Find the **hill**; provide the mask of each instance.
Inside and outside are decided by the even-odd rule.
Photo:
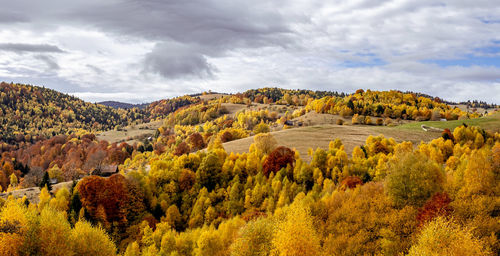
[[[149,104],[150,103],[136,104],[126,103],[122,102],[112,101],[105,101],[101,102],[98,102],[98,104],[114,108],[130,109],[135,108],[142,109],[146,108]]]
[[[0,132],[0,141],[4,141],[10,144],[22,142],[31,142],[56,135],[60,134],[75,133],[85,133],[111,129],[118,125],[125,125],[137,120],[143,120],[146,116],[144,113],[135,109],[128,110],[116,109],[102,105],[89,103],[75,97],[49,89],[42,87],[21,84],[3,83],[0,84],[0,123],[3,129]]]

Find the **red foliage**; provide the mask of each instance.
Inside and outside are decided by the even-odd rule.
[[[438,192],[420,209],[416,218],[420,226],[432,220],[438,216],[446,216],[450,215],[453,210],[449,205],[451,202],[451,200],[446,192],[440,193]]]
[[[205,143],[201,134],[196,132],[191,135],[190,134],[189,141],[191,145],[194,150],[199,150],[204,148],[205,147]]]
[[[341,189],[343,190],[346,190],[347,188],[352,189],[358,186],[363,184],[363,182],[360,177],[354,176],[348,176],[350,177],[346,177],[343,181],[342,179],[341,185]]]
[[[232,140],[233,140],[233,136],[229,131],[225,131],[221,136],[221,140],[223,143],[228,142]]]
[[[446,140],[452,140],[453,143],[455,140],[453,135],[450,130],[451,129],[446,128],[442,133],[442,137]]]
[[[87,211],[91,217],[96,218],[98,214],[97,210],[100,204],[104,208],[108,222],[111,223],[117,221],[124,224],[127,220],[126,216],[127,214],[127,207],[129,199],[127,184],[125,177],[119,174],[115,174],[109,178],[105,178],[97,176],[90,176],[83,179],[78,183],[77,188],[80,194],[82,205]]]
[[[184,141],[178,144],[174,152],[174,155],[178,156],[189,153],[190,151],[190,149],[186,142],[184,142]]]
[[[293,166],[295,162],[295,155],[294,151],[289,148],[282,146],[280,146],[270,153],[263,165],[263,173],[267,176],[269,176],[270,172],[275,173],[285,167],[289,164],[293,167]]]
[[[194,185],[196,178],[195,173],[192,171],[188,169],[184,169],[181,173],[179,179],[179,188],[183,191],[189,190]]]
[[[260,218],[264,218],[268,216],[267,215],[266,212],[261,211],[256,209],[250,209],[246,211],[242,214],[242,219],[246,221],[247,222]]]
[[[222,123],[221,127],[222,126],[221,128],[225,128],[232,127],[232,126],[234,122],[234,120],[230,119],[226,120]]]

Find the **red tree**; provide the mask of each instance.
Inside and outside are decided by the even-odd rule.
[[[78,183],[77,188],[79,192],[82,205],[86,209],[90,216],[96,219],[98,214],[98,208],[100,204],[104,208],[105,214],[109,223],[116,221],[123,223],[127,221],[126,217],[127,213],[127,206],[129,202],[129,197],[126,178],[118,173],[109,178],[105,178],[97,176],[90,176],[83,179]]]
[[[420,209],[416,218],[419,223],[419,226],[421,226],[429,221],[433,220],[436,216],[446,216],[450,215],[453,209],[449,205],[451,202],[451,200],[446,192],[440,193],[438,192]]]
[[[202,149],[205,147],[205,143],[201,134],[199,133],[194,133],[189,137],[189,141],[193,149],[198,150]]]
[[[360,177],[354,176],[348,176],[350,177],[346,177],[343,181],[342,179],[341,185],[341,189],[343,190],[348,189],[346,188],[352,189],[359,185],[362,185],[363,183],[363,182]]]
[[[174,155],[179,156],[190,152],[190,149],[186,142],[182,141],[184,142],[179,143],[176,148],[174,152]]]
[[[293,167],[293,166],[295,162],[295,155],[294,151],[289,148],[282,146],[280,146],[271,152],[265,161],[263,165],[263,173],[267,176],[269,176],[270,172],[275,173],[285,167],[289,164]]]

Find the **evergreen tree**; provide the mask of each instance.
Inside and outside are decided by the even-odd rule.
[[[50,192],[52,190],[52,186],[51,185],[49,176],[48,172],[45,172],[45,173],[40,184],[40,188],[44,188],[43,187],[47,186],[47,188]]]

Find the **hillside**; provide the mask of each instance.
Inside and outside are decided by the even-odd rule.
[[[421,240],[429,239],[439,241],[457,233],[458,245],[476,251],[463,255],[494,255],[500,253],[498,214],[500,155],[499,112],[485,116],[454,107],[436,98],[414,93],[360,90],[352,94],[264,88],[231,95],[217,94],[178,97],[154,102],[144,109],[117,109],[89,103],[42,88],[8,84],[5,96],[19,101],[3,106],[7,113],[21,113],[37,122],[42,120],[59,124],[60,131],[41,125],[40,132],[54,132],[32,143],[0,144],[0,242],[13,241],[7,249],[0,245],[0,255],[23,255],[23,245],[36,240],[42,245],[27,247],[38,255],[43,250],[67,247],[67,255],[85,245],[107,244],[107,251],[91,253],[97,255],[246,255],[262,254],[301,255],[403,255],[418,247]],[[71,122],[64,118],[66,109],[85,115],[102,111],[112,119],[98,127],[87,128],[83,118],[77,135],[72,125],[78,120],[71,114]],[[21,102],[49,111],[50,115],[41,112],[38,120]],[[423,124],[451,130],[427,133],[419,127]],[[52,237],[33,235],[29,232],[39,229]],[[10,128],[25,132],[11,121]],[[139,118],[122,119],[135,112]],[[107,127],[117,119],[118,126]]]
[[[112,129],[118,125],[125,125],[137,120],[141,120],[145,117],[144,113],[135,109],[129,110],[119,110],[97,104],[88,103],[75,97],[42,87],[19,84],[10,84],[1,82],[0,87],[0,123],[2,126],[0,133],[0,140],[8,143],[31,142],[56,135],[70,133],[84,133]]]

